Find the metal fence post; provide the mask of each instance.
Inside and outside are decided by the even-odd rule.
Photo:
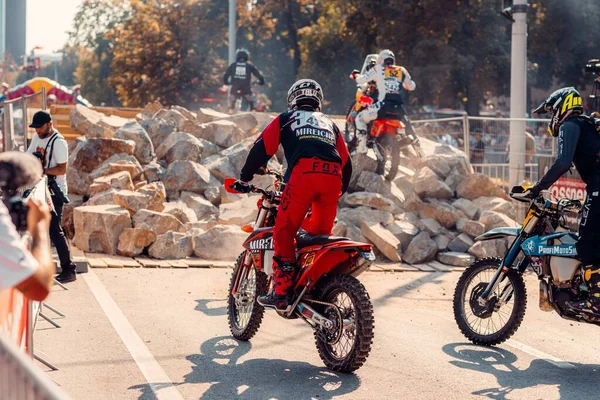
[[[22,105],[22,123],[23,127],[24,143],[24,151],[26,151],[28,147],[28,120],[27,105],[28,101],[26,96],[23,96]]]
[[[470,160],[470,145],[469,138],[470,128],[469,124],[470,124],[468,115],[464,115],[463,120],[463,131],[464,149],[465,155],[466,153],[467,160]]]

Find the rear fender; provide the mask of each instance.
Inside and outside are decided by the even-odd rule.
[[[308,281],[310,281],[309,291],[323,274],[350,275],[357,276],[368,268],[375,259],[371,244],[353,242],[347,241],[339,242],[331,243],[325,246],[320,245],[304,248],[300,253],[299,263],[300,267],[300,278],[297,280],[296,287],[301,288],[307,285]]]
[[[515,237],[519,236],[521,228],[503,227],[494,228],[475,238],[476,241],[490,240],[508,237]]]

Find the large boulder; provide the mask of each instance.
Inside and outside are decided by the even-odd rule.
[[[160,159],[164,159],[169,164],[178,161],[188,160],[196,162],[199,162],[204,150],[204,146],[202,141],[193,136],[188,133],[180,132],[175,132],[166,137],[166,138],[156,149],[156,156]]]
[[[194,254],[202,259],[215,260],[236,260],[239,255],[243,250],[242,245],[247,237],[247,233],[243,232],[236,226],[229,226],[217,225],[203,233],[193,237],[194,249]]]
[[[69,193],[73,194],[82,195],[87,195],[89,191],[89,187],[90,183],[89,173],[86,173],[75,168],[68,168],[66,176]]]
[[[128,171],[133,181],[136,181],[140,179],[143,172],[142,166],[134,156],[124,153],[119,153],[110,157],[98,166],[94,171],[89,174],[89,181],[90,183],[97,178],[109,175],[117,172]]]
[[[81,105],[77,105],[70,111],[70,125],[79,133],[88,137],[97,137],[110,138],[114,136],[117,130],[130,120],[116,116],[106,116],[105,114],[95,111],[88,107]]]
[[[468,253],[474,256],[478,259],[489,257],[505,257],[507,250],[507,241],[504,239],[496,239],[492,240],[488,240],[475,242],[468,250]]]
[[[446,156],[434,155],[436,156],[432,156],[428,156],[425,160],[425,164],[427,168],[431,170],[442,180],[446,179],[446,178],[451,172],[452,169],[451,164],[454,160]]]
[[[222,147],[227,148],[241,142],[246,137],[246,133],[232,121],[224,120],[218,120],[206,123],[201,125],[203,130],[201,134],[202,138],[218,145]]]
[[[447,236],[443,235],[438,235],[433,238],[433,239],[436,243],[438,247],[438,251],[446,251],[450,242],[450,240]]]
[[[390,212],[382,210],[374,210],[370,208],[361,206],[357,208],[344,208],[339,210],[337,215],[338,219],[354,226],[360,226],[362,221],[378,222],[383,224],[384,226],[390,224],[394,221],[394,217]]]
[[[124,153],[133,155],[135,144],[133,141],[114,138],[88,138],[79,142],[77,146],[69,158],[69,169],[76,169],[82,172],[90,173],[96,169],[99,165],[115,154]]]
[[[404,261],[410,264],[419,264],[433,260],[438,249],[436,242],[432,240],[427,232],[422,231],[413,239],[404,253],[403,256]]]
[[[135,189],[129,172],[121,171],[106,176],[100,177],[94,180],[89,189],[89,194],[92,198],[95,194],[106,191],[112,188],[117,189],[128,190],[132,191]]]
[[[211,175],[221,182],[223,182],[226,178],[238,176],[240,169],[236,170],[228,157],[224,156],[214,155],[203,160],[202,165],[210,171]]]
[[[153,117],[153,119],[162,119],[169,122],[173,123],[176,127],[180,128],[184,122],[188,120],[181,112],[175,109],[160,109]]]
[[[386,229],[379,223],[364,221],[361,222],[361,233],[386,257],[390,260],[396,262],[401,262],[401,243],[392,232]]]
[[[88,199],[83,205],[87,206],[108,205],[115,205],[114,199],[114,195],[119,190],[111,188],[105,191],[96,194]]]
[[[151,199],[149,204],[148,209],[156,211],[162,211],[164,207],[164,203],[166,200],[166,190],[165,186],[162,182],[158,181],[157,182],[145,183],[138,187],[137,187],[136,191],[145,195],[150,196]]]
[[[255,197],[250,197],[231,203],[221,204],[219,207],[219,212],[218,223],[226,225],[244,225],[253,222],[256,218],[257,210]]]
[[[496,197],[484,196],[485,197],[480,197],[473,200],[473,204],[477,207],[484,211],[493,211],[498,212],[504,214],[513,220],[517,218],[517,208],[512,201],[508,201],[500,197]]]
[[[135,228],[150,229],[158,235],[161,235],[169,231],[185,232],[186,230],[184,225],[175,217],[170,214],[142,209],[133,216],[133,225]]]
[[[396,220],[391,224],[385,227],[400,241],[402,250],[405,251],[410,243],[413,239],[420,231],[416,226],[405,220]]]
[[[153,101],[155,102],[150,102],[146,104],[146,106],[142,109],[141,114],[142,119],[144,120],[151,119],[153,116],[155,114],[162,109],[164,109],[164,106],[157,100]]]
[[[228,114],[219,112],[209,108],[200,108],[198,112],[197,113],[196,112],[197,116],[196,118],[199,123],[205,123],[215,121],[213,120],[228,118],[229,116]]]
[[[456,226],[457,230],[468,235],[472,237],[476,237],[485,233],[485,225],[481,222],[469,220],[465,218],[462,218],[457,221]]]
[[[155,157],[153,144],[147,132],[138,122],[133,120],[128,122],[125,124],[115,132],[115,137],[126,140],[131,140],[135,142],[134,155],[141,164],[149,164]]]
[[[471,255],[466,253],[456,252],[451,251],[449,252],[441,252],[437,254],[437,260],[444,264],[463,267],[467,267],[473,263],[476,259]]]
[[[173,110],[177,111],[184,116],[187,120],[191,120],[196,121],[198,115],[194,112],[192,112],[182,106],[174,105],[170,107],[172,111]]]
[[[452,251],[459,252],[463,253],[468,251],[468,250],[474,243],[472,239],[467,234],[461,233],[451,241],[448,245],[448,249]]]
[[[145,194],[128,190],[120,190],[114,192],[113,197],[114,203],[128,210],[132,215],[142,209],[151,209],[150,206],[151,197]],[[155,211],[162,211],[162,207],[159,209],[155,209]]]
[[[398,210],[398,208],[393,201],[377,193],[365,192],[355,192],[348,195],[344,198],[344,203],[351,207],[364,206],[369,207],[375,209],[382,210],[394,213]]]
[[[456,199],[452,204],[455,208],[461,211],[465,214],[468,219],[474,219],[479,212],[479,208],[474,203],[467,199]]]
[[[165,206],[163,212],[167,213],[175,217],[184,224],[191,223],[198,221],[198,218],[195,211],[191,208],[184,202],[180,200],[178,201],[165,203]]]
[[[504,214],[493,211],[483,211],[480,216],[479,221],[485,225],[486,231],[494,228],[503,227],[518,227],[519,224]]]
[[[448,229],[452,228],[456,223],[464,214],[447,202],[434,199],[430,199],[430,200],[423,202],[418,205],[418,211],[421,218],[432,218],[439,222],[444,227]]]
[[[212,217],[215,217],[219,215],[219,209],[206,199],[202,196],[195,193],[185,191],[181,193],[180,199],[187,207],[193,211],[195,216],[196,216],[196,220],[200,220]],[[192,220],[187,222],[193,222]]]
[[[177,127],[177,123],[172,121],[168,121],[163,119],[146,119],[148,120],[141,121],[140,124],[147,132],[152,142],[155,149],[159,147],[165,140],[169,135],[176,131]]]
[[[360,173],[353,191],[363,191],[377,193],[391,200],[397,205],[405,209],[404,203],[407,199],[403,192],[392,182],[388,182],[381,175],[368,171],[362,171]]]
[[[169,198],[178,198],[180,191],[188,191],[201,194],[210,186],[218,186],[219,182],[210,174],[209,170],[200,164],[190,161],[177,161],[169,165],[164,177],[164,182],[167,192]]]
[[[120,235],[124,229],[131,227],[131,220],[129,212],[125,209],[121,207],[112,205],[106,205],[102,206],[82,206],[74,209],[74,217],[75,237],[74,243],[77,248],[85,252],[95,252],[113,255],[117,254],[118,243]]]
[[[425,218],[418,221],[417,226],[420,230],[428,232],[431,236],[439,235],[442,231],[443,228],[440,223],[436,220],[432,218]]]
[[[63,229],[65,235],[69,240],[73,239],[75,233],[74,228],[74,208],[78,207],[83,205],[83,200],[71,198],[70,203],[64,204],[61,217],[61,225]]]
[[[509,198],[505,192],[493,182],[490,178],[482,174],[476,173],[467,176],[458,184],[456,189],[458,197],[472,200],[484,196],[494,196],[509,200]]]
[[[452,190],[445,183],[441,181],[438,175],[434,171],[427,167],[424,167],[418,172],[414,178],[414,188],[417,194],[422,198],[450,199],[453,195]]]
[[[166,168],[162,165],[156,161],[152,161],[152,162],[144,166],[143,169],[144,175],[148,182],[162,181],[164,176],[166,172]]]
[[[223,157],[227,157],[233,166],[236,171],[240,171],[243,167],[245,163],[249,153],[249,149],[244,143],[240,143],[223,150],[218,154]]]
[[[117,251],[119,255],[130,257],[134,257],[140,255],[144,249],[153,243],[156,239],[157,235],[150,229],[138,228],[126,228],[121,233],[118,240],[118,247]]]
[[[149,246],[148,252],[151,257],[159,259],[184,259],[191,255],[193,251],[193,245],[192,238],[183,233],[171,232],[166,233],[158,236],[152,245]]]

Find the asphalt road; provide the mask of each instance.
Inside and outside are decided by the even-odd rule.
[[[74,399],[155,399],[155,394],[126,345],[136,338],[148,349],[166,376],[163,382],[152,382],[156,391],[165,398],[204,399],[332,399],[457,399],[480,398],[503,399],[581,399],[598,398],[596,380],[600,377],[598,328],[563,320],[553,313],[542,313],[537,306],[537,283],[534,277],[528,276],[529,304],[523,324],[511,341],[496,348],[471,346],[459,332],[452,317],[451,298],[459,273],[433,273],[415,272],[397,273],[367,272],[360,277],[370,294],[375,307],[376,328],[372,352],[366,364],[354,374],[339,374],[326,370],[318,356],[311,330],[303,322],[283,320],[273,313],[267,314],[257,335],[248,344],[231,340],[227,324],[225,300],[230,269],[95,269],[94,273],[134,331],[119,335],[90,288],[96,279],[81,277],[66,292],[55,288],[48,302],[66,313],[68,318],[56,319],[64,328],[56,329],[41,321],[36,336],[36,350],[44,353],[61,370],[48,373]],[[134,352],[140,363],[149,362],[142,353]]]

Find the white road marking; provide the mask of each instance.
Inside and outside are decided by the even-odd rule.
[[[576,366],[568,362],[559,359],[555,357],[536,349],[512,339],[508,339],[505,343],[507,345],[514,348],[526,353],[534,357],[541,359],[550,363],[560,368],[568,369],[572,369],[576,368]]]
[[[170,379],[159,364],[125,316],[92,269],[89,269],[89,272],[83,275],[85,281],[114,328],[118,334],[150,386],[158,400],[183,400],[182,396],[177,390]]]

